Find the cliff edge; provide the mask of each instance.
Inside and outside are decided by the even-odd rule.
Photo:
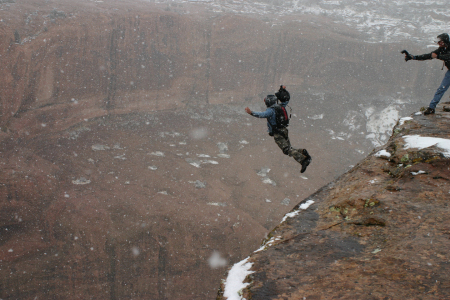
[[[388,143],[374,151],[351,170],[298,204],[269,235],[260,248],[244,260],[232,267],[218,294],[217,299],[402,299],[450,299],[450,284],[448,280],[450,273],[450,222],[448,218],[450,194],[450,137],[450,112],[444,112],[441,104],[435,115],[425,116],[419,112],[398,122]]]

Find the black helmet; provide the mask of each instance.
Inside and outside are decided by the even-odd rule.
[[[440,40],[438,41],[443,41],[444,43],[448,45],[449,43],[450,45],[450,39],[448,34],[447,33],[443,33],[439,35],[436,37]]]
[[[274,95],[267,95],[264,99],[264,101],[267,107],[271,107],[273,105],[277,103],[277,97]]]

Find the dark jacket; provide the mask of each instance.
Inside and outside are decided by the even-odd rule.
[[[440,47],[437,49],[428,54],[426,54],[414,56],[414,60],[428,60],[432,59],[432,53],[436,53],[437,55],[437,59],[443,60],[445,65],[450,71],[450,46],[446,47]]]

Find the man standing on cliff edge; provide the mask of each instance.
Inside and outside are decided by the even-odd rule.
[[[438,40],[436,43],[439,45],[439,48],[435,50],[428,54],[419,55],[415,56],[410,54],[405,50],[401,51],[401,53],[405,54],[405,61],[414,60],[425,60],[436,59],[442,60],[444,65],[447,67],[447,71],[445,74],[441,84],[437,90],[427,109],[424,111],[424,115],[434,114],[436,106],[440,101],[443,95],[448,89],[450,85],[450,39],[448,33],[443,33],[437,36]]]

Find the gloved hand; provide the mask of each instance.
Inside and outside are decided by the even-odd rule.
[[[413,59],[413,56],[409,55],[405,55],[405,61],[408,61]]]
[[[412,55],[407,52],[409,51],[403,50],[400,52],[403,54],[405,54],[405,61],[413,60],[414,59],[414,55],[413,57]]]

